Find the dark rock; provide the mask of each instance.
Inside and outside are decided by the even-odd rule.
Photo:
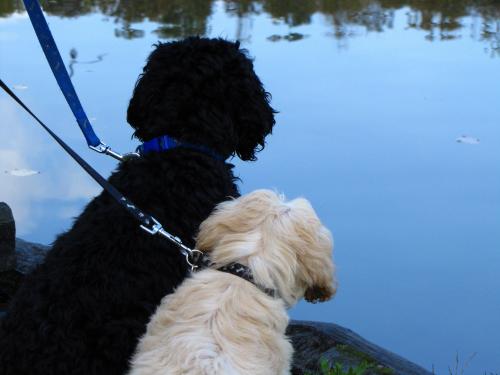
[[[5,202],[0,202],[0,272],[6,272],[14,269],[16,265],[15,246],[15,221],[10,207]]]
[[[8,271],[0,272],[0,313],[7,308],[7,303],[12,297],[16,291],[21,282],[24,277],[24,275],[19,272],[15,270],[10,270]]]
[[[16,238],[15,249],[16,257],[17,261],[16,270],[22,274],[26,274],[30,272],[38,265],[43,261],[47,253],[50,249],[50,246],[33,243]]]
[[[417,365],[364,339],[353,331],[332,323],[327,323],[303,321],[292,321],[288,328],[287,334],[291,337],[295,351],[293,367],[293,374],[300,374],[309,373],[314,374],[319,373],[320,362],[325,359],[331,365],[339,362],[346,372],[350,367],[355,367],[364,362],[370,367],[363,375],[385,374],[418,375],[431,375],[432,373]]]
[[[36,266],[42,262],[50,248],[49,246],[28,242],[14,237],[14,261],[11,268],[0,271],[0,311],[6,308],[8,302],[14,294],[19,286],[25,275],[33,270]]]

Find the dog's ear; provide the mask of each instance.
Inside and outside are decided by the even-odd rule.
[[[322,228],[321,232],[315,240],[315,244],[305,251],[305,259],[301,259],[302,265],[305,269],[305,279],[307,287],[304,296],[305,300],[312,303],[328,301],[336,294],[337,284],[335,277],[335,266],[331,257],[331,251],[333,244],[330,233],[326,228]]]
[[[297,234],[301,239],[301,245],[296,251],[299,264],[299,271],[298,276],[305,288],[304,298],[309,302],[323,302],[329,300],[336,292],[335,267],[332,259],[333,241],[330,231],[325,227],[320,222],[309,203],[303,199],[297,199],[291,202],[291,215],[295,215],[295,230]]]
[[[335,276],[335,266],[331,257],[331,251],[333,244],[329,231],[325,228],[321,228],[320,233],[316,239],[314,246],[308,249],[305,254],[305,260],[302,261],[307,273],[306,280],[307,288],[304,297],[306,301],[313,303],[320,302],[324,302],[330,299],[335,295],[337,287]]]
[[[248,56],[248,52],[244,49],[239,49],[239,41],[233,44],[239,50],[237,63],[233,62],[232,66],[230,87],[229,91],[231,100],[227,103],[231,108],[230,112],[235,136],[235,146],[234,151],[239,158],[245,161],[256,160],[255,154],[263,149],[265,145],[265,139],[272,131],[275,121],[274,116],[277,112],[270,106],[271,98],[270,93],[265,90],[262,83],[254,70],[253,60]]]
[[[235,153],[242,161],[252,161],[256,160],[255,154],[264,148],[266,136],[270,134],[275,124],[274,114],[277,113],[270,105],[270,101],[271,95],[263,89],[258,78],[255,75],[254,87],[248,87],[246,92],[242,93],[238,103],[245,103],[244,106],[239,105],[240,109],[236,111],[235,131],[237,138]],[[248,86],[253,84],[247,83]]]
[[[331,284],[326,284],[322,285],[318,284],[308,288],[306,291],[304,296],[305,300],[311,303],[322,302],[328,301],[330,299],[335,295],[336,291],[336,283],[332,282]]]

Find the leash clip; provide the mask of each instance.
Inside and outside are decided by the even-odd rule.
[[[192,249],[184,245],[179,237],[175,236],[164,230],[161,224],[153,217],[151,217],[152,225],[148,227],[144,225],[140,225],[141,229],[142,229],[151,235],[159,234],[178,246],[181,253],[185,258],[187,263],[193,272],[197,267],[198,269],[197,261],[203,253],[196,249]]]
[[[119,153],[112,150],[110,146],[108,146],[102,142],[100,142],[98,146],[93,146],[89,145],[89,148],[99,153],[101,153],[112,157],[117,160],[122,161],[134,158],[140,157],[140,154],[136,152],[127,153],[123,155]]]

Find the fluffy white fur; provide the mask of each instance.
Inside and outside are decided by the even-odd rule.
[[[332,260],[332,241],[330,233],[321,223],[308,201],[299,198],[286,203],[283,197],[269,190],[259,190],[234,200],[220,204],[212,215],[202,223],[197,240],[197,248],[209,253],[217,268],[232,262],[237,262],[250,267],[257,284],[277,290],[281,298],[272,298],[251,283],[236,276],[211,269],[199,271],[184,281],[175,293],[165,297],[148,325],[146,334],[141,339],[131,363],[130,375],[224,374],[253,375],[289,374],[293,350],[285,332],[288,322],[286,309],[304,297],[311,302],[328,300],[335,293],[334,266]]]

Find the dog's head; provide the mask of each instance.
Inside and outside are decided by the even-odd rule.
[[[201,225],[197,240],[197,248],[203,251],[210,251],[212,260],[221,265],[238,262],[249,266],[257,283],[277,289],[288,304],[292,305],[304,296],[308,302],[326,301],[336,293],[336,282],[334,276],[334,265],[332,261],[332,238],[330,232],[321,223],[315,212],[307,200],[301,198],[286,202],[283,197],[269,190],[258,190],[234,200],[221,203],[216,209]]]
[[[239,44],[220,39],[212,39],[191,37],[183,40],[166,43],[159,43],[149,57],[141,75],[138,80],[128,107],[127,120],[135,130],[134,135],[143,142],[165,134],[184,141],[209,147],[223,156],[237,155],[243,160],[256,160],[255,153],[264,147],[266,136],[270,133],[275,122],[273,109],[269,104],[270,94],[265,91],[261,82],[254,71],[253,64],[246,51],[239,48]]]

